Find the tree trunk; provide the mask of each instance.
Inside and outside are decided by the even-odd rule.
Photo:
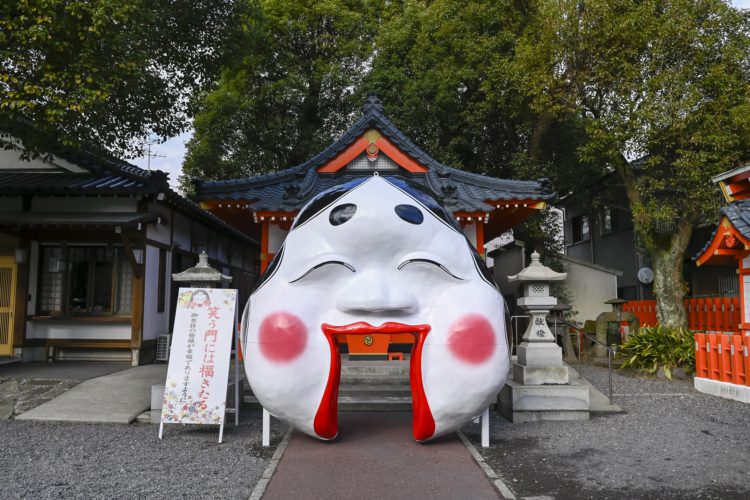
[[[677,224],[676,231],[671,236],[664,247],[649,249],[651,254],[654,267],[654,273],[653,292],[657,301],[657,317],[659,324],[666,327],[681,328],[688,328],[687,314],[684,305],[684,299],[685,291],[683,275],[684,256],[693,228],[691,223],[684,219],[680,219]]]
[[[676,222],[676,226],[673,234],[664,234],[657,231],[653,220],[644,206],[635,178],[625,157],[618,153],[613,157],[613,165],[624,185],[634,219],[635,230],[651,256],[654,268],[653,292],[657,303],[657,318],[660,325],[668,327],[688,328],[687,315],[684,305],[685,290],[683,276],[683,267],[685,254],[693,229],[692,219],[686,214]]]

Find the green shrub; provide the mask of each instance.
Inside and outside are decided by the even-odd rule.
[[[636,333],[630,335],[617,354],[623,361],[622,368],[631,367],[653,375],[661,366],[666,377],[671,381],[673,368],[681,367],[690,373],[695,369],[695,350],[693,333],[688,330],[657,326],[640,328]]]

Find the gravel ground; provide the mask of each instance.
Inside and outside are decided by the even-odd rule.
[[[241,414],[240,426],[225,425],[224,444],[217,444],[218,428],[214,426],[165,426],[163,441],[158,440],[158,426],[145,424],[117,425],[43,423],[10,420],[0,422],[0,441],[2,448],[0,498],[81,498],[92,499],[147,498],[151,499],[170,498],[248,498],[287,427],[274,419],[272,426],[272,447],[261,447],[261,411],[247,410]]]
[[[692,389],[692,381],[669,381],[616,371],[613,378],[615,403],[625,411],[620,414],[593,417],[589,422],[543,422],[512,424],[496,415],[491,424],[492,447],[479,451],[518,497],[547,495],[559,498],[695,498],[748,499],[750,493],[750,405],[702,394]],[[606,368],[584,365],[581,374],[606,394],[608,381]],[[479,426],[473,425],[464,430],[475,444],[479,439]]]

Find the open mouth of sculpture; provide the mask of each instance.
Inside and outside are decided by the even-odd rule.
[[[435,423],[427,401],[423,383],[421,366],[423,345],[426,338],[431,329],[430,325],[411,325],[394,322],[386,322],[377,327],[365,322],[357,322],[346,325],[336,325],[322,324],[321,329],[329,344],[331,351],[331,362],[329,374],[325,390],[314,420],[314,429],[319,436],[326,439],[333,439],[338,434],[338,399],[341,365],[338,336],[361,336],[386,333],[393,334],[410,334],[415,336],[415,343],[411,354],[410,367],[410,384],[412,396],[412,429],[414,438],[418,441],[422,441],[433,436],[435,429]]]

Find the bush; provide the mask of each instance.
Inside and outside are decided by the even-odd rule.
[[[637,369],[647,373],[653,374],[661,367],[665,376],[671,381],[673,368],[680,367],[691,373],[695,367],[695,350],[693,333],[686,329],[679,329],[656,326],[640,328],[636,333],[629,335],[618,354],[623,360],[622,368],[628,367]]]

